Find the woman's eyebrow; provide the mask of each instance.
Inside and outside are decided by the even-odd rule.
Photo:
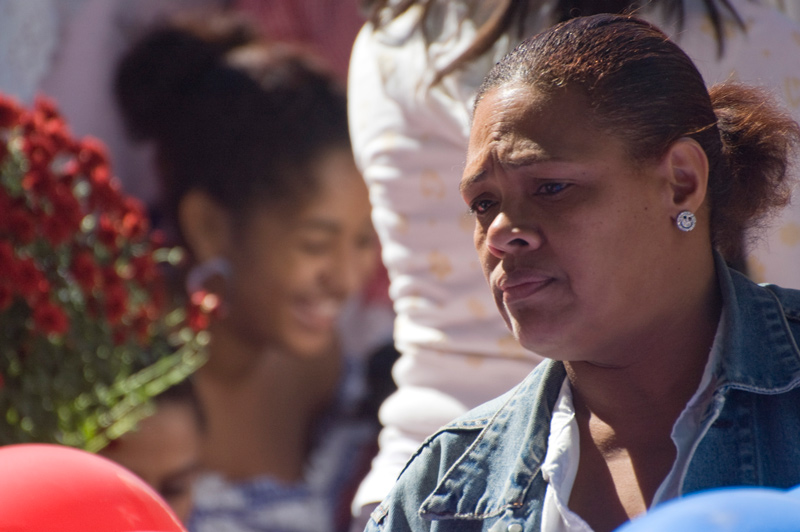
[[[463,177],[462,178],[459,184],[459,191],[463,193],[472,186],[477,184],[486,179],[488,175],[485,169],[481,169],[481,170],[469,176]]]

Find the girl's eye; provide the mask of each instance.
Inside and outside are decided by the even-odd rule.
[[[549,195],[555,195],[567,189],[570,185],[566,183],[560,183],[557,182],[553,183],[546,183],[542,185],[537,189],[536,194],[548,196]]]
[[[486,213],[491,207],[494,203],[490,200],[486,199],[480,199],[473,202],[470,206],[470,213],[480,215]]]
[[[328,242],[316,241],[306,241],[300,243],[300,247],[302,251],[310,255],[322,255],[326,254],[329,250],[330,246]]]

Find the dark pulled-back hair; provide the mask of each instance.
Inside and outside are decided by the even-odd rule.
[[[700,144],[709,159],[708,201],[711,213],[711,231],[713,244],[729,262],[741,259],[745,232],[790,200],[792,183],[787,169],[800,140],[799,125],[773,104],[766,91],[733,83],[723,83],[708,91],[700,74],[688,56],[659,30],[648,23],[630,16],[598,15],[574,19],[556,26],[524,41],[493,68],[479,88],[476,107],[487,91],[502,85],[522,83],[546,94],[570,88],[580,90],[587,95],[592,112],[588,118],[595,127],[625,141],[633,161],[646,162],[662,157],[675,140],[689,136]]]
[[[349,148],[345,94],[329,73],[312,57],[289,45],[264,42],[244,20],[228,14],[216,14],[211,16],[174,21],[149,33],[129,51],[120,63],[115,82],[115,92],[130,133],[136,138],[155,141],[165,211],[175,221],[180,200],[189,190],[200,189],[232,213],[246,213],[255,204],[293,205],[310,197],[318,187],[311,169],[321,154],[332,148]]]

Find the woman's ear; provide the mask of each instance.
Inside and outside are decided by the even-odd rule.
[[[686,137],[682,137],[674,142],[667,152],[663,160],[666,169],[670,190],[672,204],[677,212],[686,210],[696,213],[700,210],[705,201],[708,183],[708,159],[702,147],[693,139]]]
[[[231,225],[230,214],[204,191],[191,190],[181,199],[178,210],[180,229],[190,250],[197,262],[204,262],[219,256],[226,256],[231,244]]]

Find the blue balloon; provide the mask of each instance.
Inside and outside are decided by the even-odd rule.
[[[656,507],[643,516],[636,518],[617,529],[616,532],[800,532],[800,491],[796,488],[790,492],[770,488],[741,487],[737,488],[723,488],[701,492],[670,501]]]

